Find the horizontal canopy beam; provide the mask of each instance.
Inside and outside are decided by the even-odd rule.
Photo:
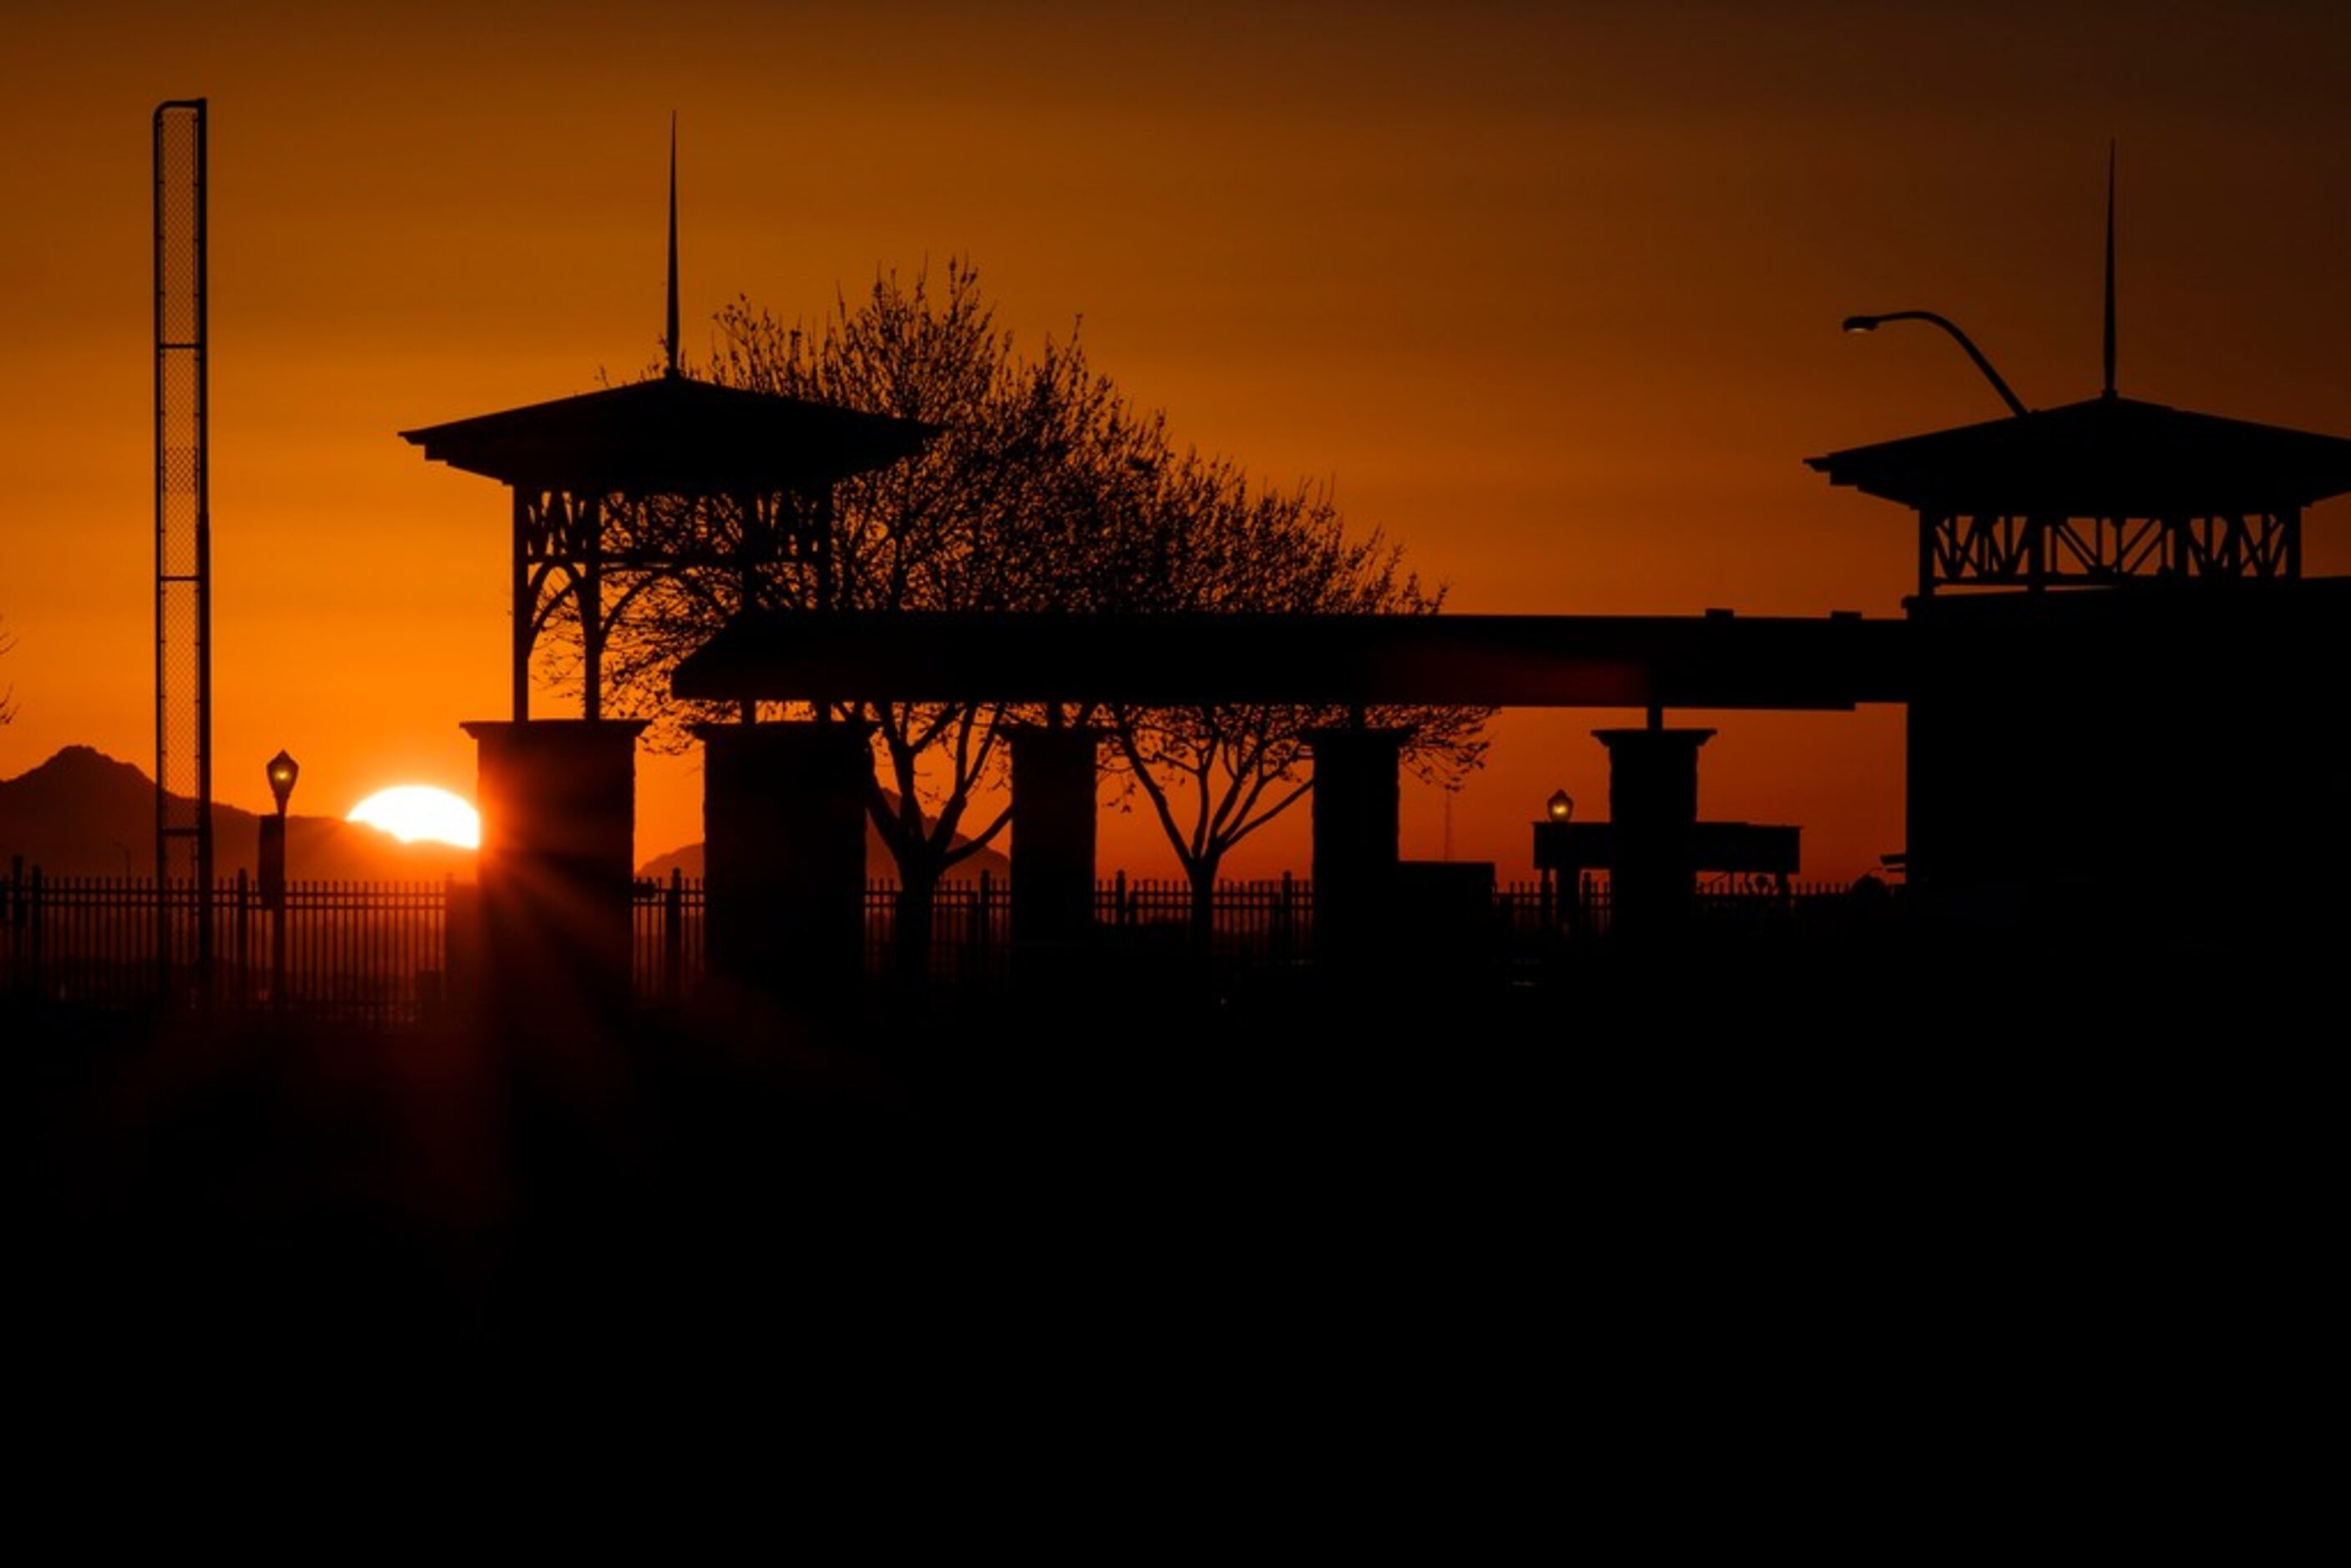
[[[1907,622],[1841,613],[1823,618],[1748,618],[1719,612],[1684,617],[1384,615],[1066,614],[774,612],[739,616],[677,667],[672,685],[680,698],[732,701],[882,700],[1106,703],[1170,706],[1235,702],[1336,705],[1832,710],[1907,700],[1912,630]]]

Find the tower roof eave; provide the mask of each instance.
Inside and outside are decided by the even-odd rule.
[[[1806,465],[1841,485],[1928,513],[2055,517],[2212,515],[2293,510],[2351,490],[2351,439],[2200,413],[2123,397],[2101,397],[2017,416],[1917,434],[1806,459]]]
[[[939,432],[935,425],[781,395],[732,388],[684,376],[664,377],[399,433],[431,459],[520,488],[684,495],[761,492],[833,482],[914,455]]]

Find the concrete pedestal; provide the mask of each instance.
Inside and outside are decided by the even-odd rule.
[[[1090,728],[1026,726],[1008,730],[1011,757],[1011,930],[1016,950],[1068,949],[1082,945],[1093,928],[1097,841],[1096,794],[1098,731]]]
[[[870,726],[845,722],[798,722],[699,726],[695,732],[705,747],[705,929],[710,971],[716,980],[765,995],[795,1009],[826,1010],[855,996],[864,967],[867,795],[872,770]]]
[[[1642,939],[1683,928],[1693,912],[1695,889],[1694,828],[1698,819],[1697,754],[1715,730],[1650,728],[1602,729],[1593,732],[1608,750],[1610,760],[1610,813],[1614,832],[1614,861],[1612,870],[1612,928],[1626,938]]]
[[[478,995],[499,1022],[547,1030],[602,1028],[631,1008],[634,743],[644,725],[635,721],[471,721],[461,726],[477,742],[477,800],[483,827],[478,859]]]
[[[1309,732],[1314,770],[1311,811],[1315,941],[1318,954],[1328,959],[1368,952],[1385,926],[1399,854],[1399,758],[1408,732],[1395,729],[1334,728]]]

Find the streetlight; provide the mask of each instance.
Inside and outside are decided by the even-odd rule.
[[[282,748],[266,765],[266,774],[276,804],[277,814],[281,818],[286,815],[291,792],[298,777],[299,764]]]
[[[260,889],[264,908],[282,908],[285,892],[287,814],[290,796],[299,771],[298,763],[282,749],[266,764],[266,774],[276,805],[275,815],[260,819],[258,865]]]
[[[1991,384],[2013,414],[2022,417],[2029,412],[1973,342],[1957,325],[1938,313],[1919,310],[1906,310],[1886,313],[1848,316],[1842,324],[1842,329],[1849,334],[1868,333],[1886,322],[1910,319],[1927,321],[1948,332],[1962,348]]]
[[[1562,912],[1558,853],[1543,856],[1547,863],[1541,867],[1541,898],[1542,921],[1546,927],[1553,925]],[[1549,825],[1563,830],[1572,821],[1575,808],[1573,798],[1563,789],[1558,789],[1549,797],[1545,808]]]
[[[276,805],[275,814],[259,820],[259,883],[263,906],[272,912],[272,974],[270,994],[272,1011],[283,1016],[287,962],[286,901],[286,847],[288,801],[300,769],[298,762],[283,748],[266,764],[266,774]]]

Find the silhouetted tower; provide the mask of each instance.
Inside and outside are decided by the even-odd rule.
[[[2103,315],[2103,391],[2096,398],[2037,412],[2014,403],[2016,416],[1844,450],[1806,461],[1833,482],[1911,507],[1917,517],[1917,593],[1923,600],[1940,590],[2114,586],[2148,580],[2220,577],[2292,580],[2302,575],[2302,511],[2346,488],[2347,444],[2337,438],[2189,412],[2120,396],[2116,390],[2113,164],[2110,157]]]
[[[831,507],[836,482],[918,452],[931,426],[777,394],[719,386],[684,375],[680,362],[674,128],[673,120],[664,374],[632,385],[402,433],[430,458],[501,481],[512,490],[512,719],[465,723],[477,746],[483,833],[478,866],[482,998],[508,1039],[545,1041],[557,1050],[626,1009],[629,985],[634,745],[643,724],[603,716],[603,664],[609,628],[639,592],[671,590],[722,601],[715,609],[832,607]],[[872,763],[864,727],[831,722],[762,725],[747,701],[740,724],[705,727],[710,947],[720,978],[800,977],[792,965],[820,964],[817,981],[853,982],[859,952],[812,954],[792,944],[794,897],[862,905],[862,810]],[[530,658],[540,631],[568,605],[580,630],[582,717],[535,720],[529,714]],[[779,800],[785,814],[816,823],[810,832],[776,832]]]
[[[2096,398],[2012,417],[1857,447],[1806,460],[1832,481],[1912,507],[1917,518],[1917,594],[1921,600],[1955,590],[2108,587],[2188,578],[2294,579],[2301,575],[2304,508],[2345,490],[2351,444],[2338,438],[2179,410],[2109,392]]]
[[[212,822],[210,564],[208,458],[206,101],[200,99],[161,103],[152,117],[154,333],[155,507],[156,874],[160,883],[178,881],[193,885],[193,930],[175,929],[173,900],[159,891],[157,955],[167,988],[178,947],[189,946],[199,988],[209,985],[213,953],[212,908],[214,854]]]
[[[2351,871],[2344,808],[2351,782],[2325,722],[2344,702],[2339,630],[2351,605],[2351,580],[2304,580],[2302,534],[2304,509],[2351,489],[2351,440],[2185,411],[2119,395],[2115,387],[2113,230],[2110,174],[2102,393],[2094,399],[1808,458],[1830,481],[1907,506],[1917,517],[1918,589],[1905,605],[1917,630],[1917,678],[1908,712],[1908,876],[1915,891],[1996,925],[2095,929],[2123,935],[2253,927],[2298,896],[2295,885]]]
[[[529,660],[539,632],[568,608],[580,626],[584,717],[602,718],[602,664],[610,627],[641,591],[692,570],[707,584],[732,580],[742,608],[773,607],[771,577],[780,565],[799,606],[831,607],[835,596],[829,553],[833,486],[841,480],[914,454],[930,435],[927,425],[786,396],[726,387],[684,375],[679,361],[674,124],[672,128],[665,369],[660,377],[616,388],[400,433],[431,459],[501,481],[512,489],[512,717],[529,718]]]

